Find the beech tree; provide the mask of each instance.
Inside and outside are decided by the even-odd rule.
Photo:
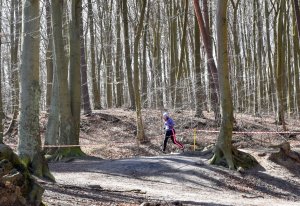
[[[1,52],[2,54],[2,33],[1,35],[2,27],[2,9],[0,9],[0,144],[3,143],[3,126],[2,119],[3,121],[3,116],[4,112],[3,114],[2,99],[2,74],[1,76],[2,72],[2,60],[1,62],[2,57]],[[2,8],[2,0],[0,0],[0,8]]]
[[[53,108],[51,105],[50,117],[49,117],[47,134],[49,137],[45,138],[55,145],[64,145],[63,149],[58,147],[53,155],[53,159],[60,159],[71,156],[80,156],[84,154],[79,147],[72,147],[75,145],[79,145],[80,114],[81,98],[80,58],[81,54],[80,45],[80,32],[81,12],[82,0],[71,0],[71,17],[69,39],[70,62],[68,67],[67,57],[65,55],[62,28],[62,12],[64,4],[64,1],[56,0],[52,0],[52,12],[54,48],[54,59],[55,71],[53,93]]]
[[[135,99],[136,113],[137,133],[137,139],[140,143],[141,142],[145,141],[145,134],[141,110],[142,109],[141,104],[140,83],[139,67],[138,56],[139,52],[138,51],[140,38],[141,38],[144,21],[146,10],[147,1],[145,0],[140,2],[141,6],[141,10],[139,19],[138,23],[135,27],[135,36],[133,53],[134,55],[134,87]]]
[[[205,17],[204,18],[200,9],[199,0],[194,0],[194,6],[199,28],[203,41],[206,51],[206,55],[208,67],[211,88],[212,98],[213,110],[215,113],[215,119],[218,120],[219,118],[220,111],[219,106],[219,93],[218,78],[218,74],[216,65],[214,60],[212,46],[212,42],[210,33],[208,13],[207,2],[206,0],[203,0],[204,10]],[[203,20],[205,19],[206,21]]]
[[[235,166],[233,161],[232,152],[232,146],[231,139],[232,141],[233,119],[233,107],[231,93],[230,89],[229,74],[228,47],[227,46],[228,41],[227,20],[227,6],[228,0],[219,0],[217,6],[217,47],[218,55],[217,62],[219,81],[220,94],[221,114],[221,126],[219,135],[215,149],[214,153],[214,157],[212,158],[211,163],[219,163],[220,159],[224,156],[227,162],[230,169],[234,169]]]
[[[40,35],[40,28],[39,19],[40,4],[39,0],[25,0],[23,3],[22,35],[21,46],[22,48],[20,70],[21,89],[20,94],[20,105],[19,136],[18,152],[20,157],[24,163],[36,176],[48,178],[54,181],[54,178],[49,171],[47,162],[46,162],[41,149],[41,140],[39,122],[40,93],[39,70],[39,57]]]

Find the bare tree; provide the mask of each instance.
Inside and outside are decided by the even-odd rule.
[[[209,27],[207,6],[204,6],[204,10],[206,22],[204,22],[204,18],[200,9],[199,2],[199,0],[194,0],[194,4],[195,12],[196,14],[199,27],[203,41],[206,50],[206,54],[208,65],[208,70],[209,70],[212,94],[212,100],[213,110],[215,113],[215,118],[217,121],[220,117],[219,101],[219,97],[218,78],[218,74],[216,65],[214,60],[212,47],[210,31]],[[204,0],[204,5],[208,5],[207,4],[206,0]]]
[[[122,7],[123,25],[123,34],[124,40],[125,58],[125,62],[127,74],[128,81],[127,79],[130,99],[130,106],[133,110],[134,109],[136,108],[135,101],[135,97],[133,85],[132,71],[131,66],[131,59],[130,55],[131,55],[130,49],[129,38],[128,17],[128,13],[127,0],[122,0]]]
[[[81,55],[81,63],[80,61],[81,67],[81,89],[82,103],[85,115],[90,115],[92,112],[90,100],[88,85],[87,68],[86,56],[85,47],[85,43],[83,25],[83,18],[81,14],[80,34]]]
[[[142,119],[141,106],[140,83],[139,67],[138,56],[139,43],[142,33],[142,32],[144,21],[146,10],[147,1],[145,0],[142,3],[140,15],[138,23],[135,28],[135,36],[133,54],[134,52],[134,85],[135,99],[136,111],[137,131],[137,139],[140,143],[141,142],[145,141],[145,134],[144,127]]]
[[[46,58],[47,76],[47,80],[46,103],[46,108],[48,109],[50,108],[52,92],[53,76],[53,53],[52,55],[53,47],[52,29],[51,26],[51,9],[50,0],[45,0],[46,14],[47,35],[47,39]]]
[[[3,118],[4,112],[3,114],[2,97],[2,74],[1,76],[2,70],[2,33],[1,35],[2,27],[2,0],[0,0],[0,144],[3,143],[3,126],[2,121],[4,117]]]
[[[22,41],[20,72],[21,70],[20,76],[21,84],[20,101],[21,105],[19,125],[19,136],[18,153],[25,164],[36,176],[41,177],[49,178],[50,180],[54,180],[54,178],[49,171],[47,162],[46,162],[41,150],[41,140],[39,122],[40,93],[39,76],[39,57],[40,35],[39,14],[40,7],[38,0],[25,0],[23,6],[22,35]]]

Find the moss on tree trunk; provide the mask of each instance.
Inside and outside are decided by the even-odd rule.
[[[7,146],[3,144],[0,144],[0,201],[0,205],[43,205],[42,201],[42,197],[44,190],[36,181],[30,174],[30,172],[15,153]]]

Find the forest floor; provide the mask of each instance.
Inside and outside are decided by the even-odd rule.
[[[300,133],[295,135],[280,134],[282,126],[276,125],[275,119],[265,114],[259,117],[243,114],[236,114],[234,131],[241,132],[233,135],[233,143],[235,147],[254,156],[259,163],[255,168],[239,172],[229,170],[223,167],[209,164],[211,153],[202,150],[215,143],[218,133],[210,132],[219,130],[211,113],[205,113],[205,118],[195,118],[193,111],[170,112],[176,124],[177,139],[185,145],[185,152],[180,153],[170,140],[167,154],[161,153],[161,146],[163,139],[163,124],[161,116],[162,111],[156,110],[143,110],[147,140],[145,144],[138,145],[135,140],[136,127],[135,122],[135,112],[129,110],[115,109],[95,111],[90,117],[82,116],[80,145],[88,145],[81,148],[88,156],[77,159],[70,159],[60,162],[49,162],[50,170],[56,179],[56,183],[40,181],[45,188],[43,199],[47,205],[60,205],[65,206],[84,205],[139,205],[149,203],[148,205],[203,205],[207,206],[226,205],[300,205],[300,163],[287,158],[275,162],[270,160],[270,155],[278,150],[272,146],[288,141],[294,151],[300,151]],[[289,131],[300,132],[300,121],[295,119],[287,119],[287,127]],[[46,124],[46,114],[41,119],[42,134]],[[15,138],[10,138],[5,141],[12,144],[16,143]],[[194,137],[196,137],[196,148],[194,148]],[[259,132],[254,134],[248,132]]]

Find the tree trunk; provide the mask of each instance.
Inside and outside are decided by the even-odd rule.
[[[294,0],[293,2],[294,8],[294,13],[293,18],[295,23],[296,20],[297,25],[293,24],[294,32],[294,59],[295,77],[295,86],[296,94],[299,94],[300,90],[299,81],[299,53],[300,49],[299,47],[300,41],[299,43],[300,35],[300,13],[298,0]],[[300,118],[300,95],[296,95],[297,105],[297,110],[298,118]],[[295,34],[297,29],[297,37]]]
[[[146,0],[142,2],[142,7],[138,23],[138,25],[136,25],[135,33],[134,50],[134,86],[136,111],[137,131],[137,135],[136,137],[138,142],[144,142],[145,140],[145,136],[144,127],[142,119],[141,106],[140,88],[139,71],[139,63],[138,59],[139,51],[138,53],[139,46],[139,42],[141,37],[144,21],[146,6],[147,2]]]
[[[2,121],[4,117],[2,102],[2,71],[2,37],[0,33],[0,144],[3,143],[3,126]],[[2,0],[0,0],[0,32],[2,29]]]
[[[196,103],[195,104],[196,108],[196,112],[195,116],[198,117],[204,117],[203,110],[203,105],[205,100],[204,93],[203,89],[202,88],[201,77],[202,79],[201,70],[201,51],[200,46],[201,48],[200,39],[200,33],[199,28],[197,24],[197,19],[195,19],[195,28],[194,32],[195,38],[194,54],[195,74],[195,98]]]
[[[10,28],[10,37],[11,45],[10,52],[11,60],[10,58],[11,74],[11,80],[13,88],[12,95],[12,104],[13,116],[10,124],[8,129],[7,130],[4,135],[5,136],[10,133],[13,129],[16,123],[16,120],[18,116],[19,112],[19,79],[18,58],[18,49],[19,45],[20,29],[20,23],[21,19],[19,9],[19,5],[18,0],[11,0],[11,10],[10,14],[11,16],[10,23],[11,21]]]
[[[205,26],[202,14],[200,8],[199,4],[199,0],[194,0],[194,7],[198,22],[199,28],[203,41],[206,51],[206,55],[208,64],[208,68],[210,76],[211,87],[212,93],[212,101],[213,109],[215,113],[215,118],[218,122],[220,118],[219,98],[218,77],[218,73],[216,65],[213,56],[212,46],[209,33],[209,28],[205,27]]]
[[[90,42],[91,62],[92,83],[93,94],[94,99],[94,109],[96,109],[97,110],[102,108],[101,106],[100,87],[100,80],[99,78],[97,82],[97,76],[95,60],[95,49],[94,24],[93,20],[94,18],[92,9],[92,5],[91,0],[88,0],[88,14],[89,22],[90,38]]]
[[[108,20],[103,22],[104,28],[104,34],[103,32],[105,43],[102,45],[104,49],[104,60],[106,71],[106,99],[107,107],[110,108],[113,106],[113,78],[112,59],[112,35],[113,37],[112,30],[112,24],[110,20]],[[104,5],[104,11],[105,9],[104,18],[107,19],[111,19],[112,15],[112,4],[109,4],[109,1],[106,1]]]
[[[273,66],[271,54],[272,54],[271,44],[270,35],[270,29],[269,17],[270,15],[268,9],[268,0],[265,0],[265,12],[266,18],[265,16],[266,22],[265,21],[266,27],[266,37],[267,51],[268,57],[267,55],[268,60],[269,72],[269,88],[270,86],[269,93],[269,99],[271,100],[273,111],[276,111],[275,107],[276,93],[276,87],[274,81],[273,75],[274,71],[274,66]]]
[[[278,109],[277,113],[278,117],[278,124],[283,125],[283,129],[286,130],[284,114],[285,112],[285,107],[284,100],[283,87],[285,83],[284,81],[285,79],[284,70],[285,66],[284,57],[283,38],[283,13],[285,10],[285,3],[287,3],[283,0],[281,0],[277,24],[277,69],[276,73],[277,87]]]
[[[169,17],[170,21],[169,26],[169,37],[170,43],[169,41],[170,47],[170,78],[169,76],[170,82],[170,87],[169,91],[171,98],[170,106],[171,106],[176,109],[176,70],[178,63],[178,56],[177,37],[178,34],[177,29],[178,31],[177,22],[177,18],[173,17],[178,15],[178,9],[174,0],[170,5]]]
[[[183,81],[182,81],[184,66],[183,67],[184,56],[186,48],[186,42],[187,30],[188,12],[189,5],[188,2],[190,1],[186,0],[184,2],[185,11],[184,9],[184,21],[182,31],[183,32],[181,42],[180,55],[179,62],[177,66],[176,73],[176,83],[175,108],[179,108],[183,106],[183,88],[182,90],[183,85]]]
[[[85,116],[86,115],[90,115],[92,112],[90,100],[88,84],[87,67],[86,57],[85,50],[84,34],[83,27],[83,19],[81,16],[80,31],[80,38],[81,56],[81,63],[80,61],[81,69],[81,93],[82,103]]]
[[[116,73],[115,71],[116,77],[116,107],[120,107],[124,104],[123,89],[124,82],[123,78],[122,61],[122,54],[121,35],[121,24],[120,20],[121,10],[121,2],[119,1],[117,1],[117,7],[116,26],[116,36],[117,40],[116,53],[116,61],[115,65]]]
[[[294,0],[293,2],[295,15],[296,17],[297,28],[298,32],[298,36],[300,37],[300,13],[298,0]]]
[[[154,89],[153,93],[154,97],[155,108],[160,108],[161,110],[164,106],[163,101],[163,87],[162,80],[161,51],[161,22],[160,20],[161,18],[159,2],[158,1],[157,11],[155,20],[152,25],[153,35],[152,57],[152,63],[153,61],[152,68],[152,72],[154,76],[153,80],[154,82],[154,86],[153,84]]]
[[[53,56],[52,58],[53,44],[52,32],[51,23],[51,9],[50,0],[46,0],[45,5],[46,9],[47,33],[47,39],[46,58],[47,77],[46,98],[46,106],[47,110],[50,108],[52,91],[53,77]]]
[[[59,113],[59,131],[58,144],[65,146],[63,148],[57,150],[53,157],[55,159],[61,159],[70,156],[81,156],[83,154],[79,147],[66,147],[66,145],[78,145],[79,141],[80,104],[80,28],[80,17],[81,1],[77,2],[72,1],[71,7],[72,15],[72,19],[70,27],[70,74],[69,73],[70,81],[70,91],[68,84],[68,68],[65,55],[62,32],[62,13],[64,1],[59,0],[53,0],[52,3],[53,38],[54,38],[54,51],[55,67],[58,83]],[[57,133],[53,133],[54,136]]]
[[[229,78],[228,57],[227,40],[228,36],[227,32],[227,21],[226,17],[227,9],[227,4],[228,0],[219,0],[217,7],[217,40],[218,56],[218,68],[220,92],[221,113],[222,117],[221,126],[220,131],[215,150],[214,155],[212,159],[212,163],[219,163],[221,158],[224,156],[228,165],[230,169],[234,169],[234,164],[232,154],[232,146],[231,142],[232,138],[233,120],[233,108],[230,87]]]
[[[22,49],[20,69],[21,73],[21,83],[20,102],[21,107],[19,125],[19,138],[18,151],[22,160],[25,164],[36,176],[41,177],[49,178],[50,180],[54,180],[54,178],[49,171],[47,162],[46,162],[41,150],[41,140],[39,122],[40,91],[39,78],[39,66],[40,28],[39,19],[40,15],[39,10],[39,0],[25,0],[23,7],[22,32]],[[34,35],[27,35],[30,33]]]
[[[148,8],[146,18],[146,24],[144,27],[143,46],[143,59],[141,77],[141,91],[142,89],[141,95],[142,107],[145,108],[148,106],[148,86],[147,67],[147,43],[148,29],[149,15],[150,11]]]
[[[80,32],[82,12],[82,0],[72,0],[71,7],[71,17],[69,38],[70,40],[70,59],[69,66],[70,64],[69,77],[70,102],[71,110],[71,114],[73,118],[74,123],[74,127],[72,129],[72,134],[70,137],[70,144],[75,145],[79,145],[80,122],[81,100],[81,83],[80,60],[81,56],[80,39]],[[70,149],[76,151],[81,151],[79,147],[75,148]]]
[[[135,95],[133,85],[132,71],[131,66],[131,57],[129,41],[128,21],[128,15],[127,0],[122,0],[122,5],[123,23],[123,32],[124,40],[125,56],[126,72],[127,70],[128,85],[130,100],[131,105],[129,106],[133,109],[137,108],[136,107],[135,102]]]

